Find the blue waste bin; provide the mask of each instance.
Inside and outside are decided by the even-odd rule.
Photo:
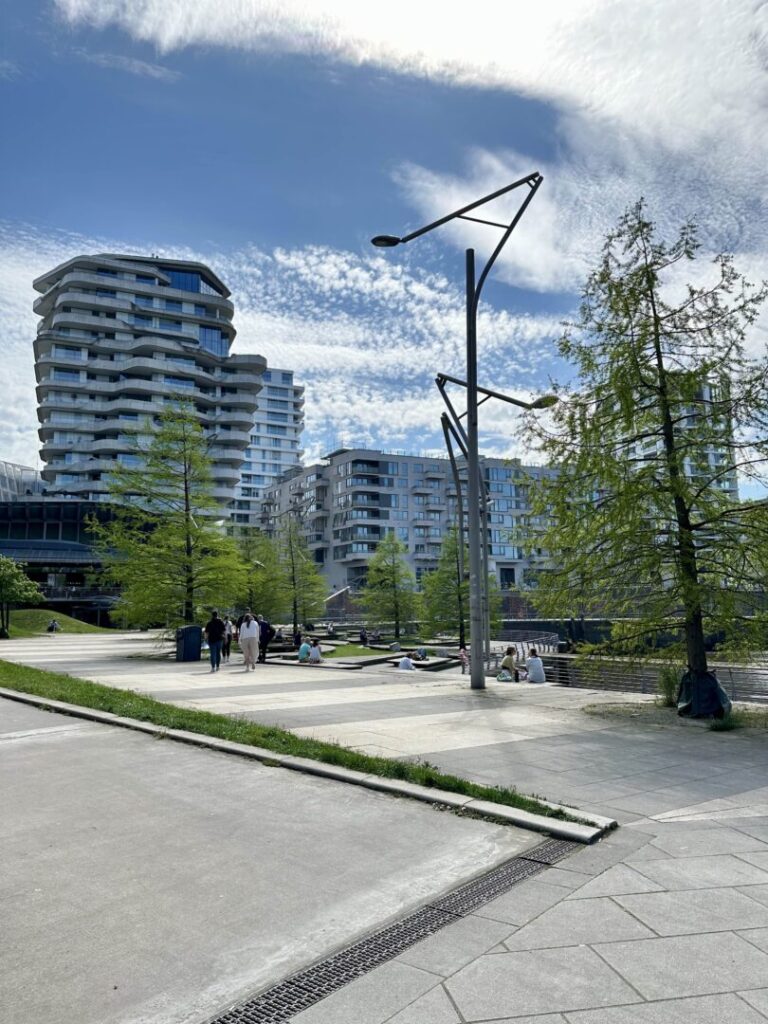
[[[201,660],[202,634],[202,628],[198,625],[189,625],[180,627],[176,631],[176,660],[185,662]]]

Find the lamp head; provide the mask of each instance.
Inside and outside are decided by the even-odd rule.
[[[531,403],[530,408],[536,410],[550,408],[559,402],[559,398],[555,395],[549,394],[540,397],[536,399]]]
[[[371,243],[375,246],[385,248],[397,246],[402,241],[399,237],[388,235],[378,235],[371,239]]]

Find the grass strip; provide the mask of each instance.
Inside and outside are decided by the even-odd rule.
[[[453,775],[445,774],[426,761],[403,761],[364,754],[333,743],[301,737],[283,729],[200,710],[181,708],[132,691],[110,687],[71,676],[0,661],[0,685],[25,693],[152,723],[166,729],[178,729],[263,748],[283,754],[306,758],[386,778],[402,780],[524,810],[531,813],[566,821],[580,821],[579,817],[546,806],[534,798],[520,794],[513,788],[483,786]]]

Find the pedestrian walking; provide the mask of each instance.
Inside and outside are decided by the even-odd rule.
[[[462,675],[464,675],[469,668],[469,658],[465,647],[461,647],[459,650],[459,655],[458,655],[461,666]]]
[[[211,667],[211,672],[215,672],[219,670],[221,661],[222,644],[225,633],[225,626],[224,621],[220,618],[217,610],[211,611],[211,618],[204,628],[204,634],[208,642]]]
[[[230,658],[232,641],[235,630],[235,626],[228,614],[224,619],[225,630],[222,645],[222,661],[229,664]]]
[[[275,629],[271,626],[270,622],[260,615],[256,616],[259,632],[259,644],[258,661],[262,663],[266,663],[266,658],[269,642],[275,637]]]
[[[244,659],[245,667],[245,671],[251,669],[255,669],[258,645],[259,641],[259,626],[257,622],[249,612],[245,612],[239,630],[239,640]]]

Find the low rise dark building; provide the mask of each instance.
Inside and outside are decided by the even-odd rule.
[[[109,613],[117,593],[100,585],[98,575],[101,563],[87,522],[92,515],[103,521],[111,517],[109,507],[102,503],[74,500],[42,498],[38,496],[0,502],[0,554],[25,564],[27,575],[39,585],[44,595],[44,605],[52,610],[67,614],[85,621],[103,625],[109,625]]]

